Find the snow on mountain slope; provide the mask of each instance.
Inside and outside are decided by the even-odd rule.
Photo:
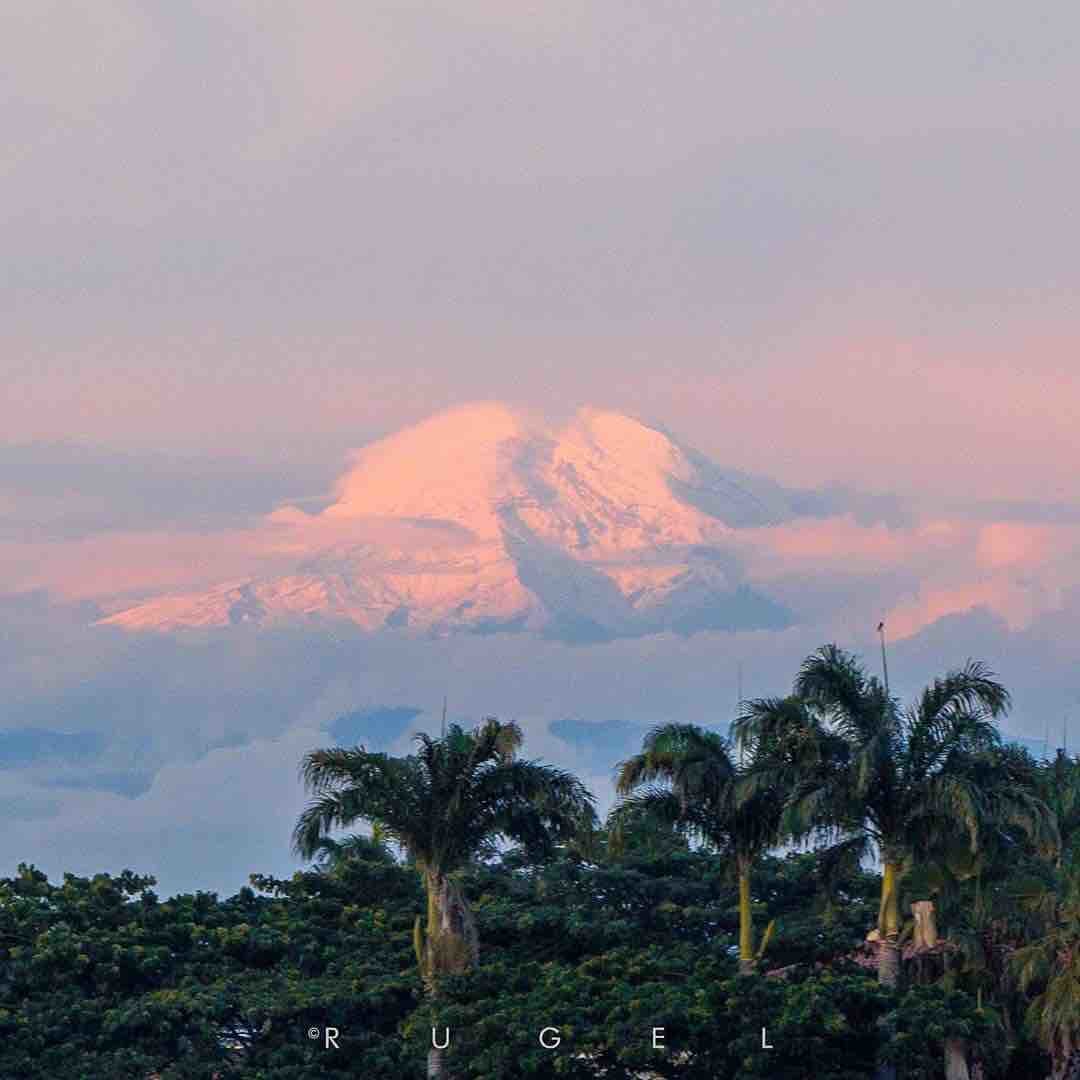
[[[504,406],[494,403],[481,403],[450,410],[386,438],[354,454],[353,465],[338,484],[338,501],[324,511],[329,518],[342,519],[381,516],[453,521],[466,526],[478,537],[495,538],[500,530],[495,505],[518,489],[514,472],[514,453],[527,436],[522,421]]]
[[[778,490],[756,490],[655,428],[621,414],[585,408],[559,431],[542,430],[501,404],[483,402],[445,412],[360,450],[338,485],[336,500],[318,515],[289,508],[272,515],[265,528],[287,529],[295,563],[291,574],[235,581],[204,592],[157,597],[113,614],[102,622],[135,630],[173,630],[314,616],[347,619],[368,630],[400,626],[431,633],[529,630],[574,641],[591,641],[658,631],[778,627],[789,623],[787,612],[743,583],[728,541],[739,527],[767,524],[791,513]],[[372,522],[410,534],[407,542],[361,540]]]

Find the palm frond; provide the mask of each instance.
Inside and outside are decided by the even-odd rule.
[[[334,828],[350,826],[358,819],[356,792],[347,790],[342,792],[323,791],[310,802],[301,814],[293,833],[293,850],[304,858],[311,858],[322,850],[322,841]]]
[[[990,668],[980,661],[970,660],[962,668],[948,673],[925,688],[917,705],[918,714],[930,719],[954,713],[987,714],[994,718],[1004,715],[1011,706],[1011,696]]]
[[[892,705],[886,700],[883,688],[875,677],[869,675],[856,655],[830,643],[808,656],[801,666],[794,682],[794,694],[826,717],[835,729],[857,741],[867,739],[877,727],[891,719]]]

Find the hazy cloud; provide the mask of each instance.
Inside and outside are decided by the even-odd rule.
[[[185,458],[150,452],[134,453],[112,452],[84,445],[17,444],[0,446],[0,541],[49,541],[78,539],[97,533],[168,527],[190,530],[220,529],[228,525],[247,524],[286,502],[312,507],[326,501],[337,472],[334,465],[260,462],[235,458]]]
[[[476,0],[439,13],[421,5],[325,3],[314,18],[302,6],[184,3],[148,9],[115,0],[72,22],[59,4],[6,23],[5,118],[5,317],[0,362],[13,410],[5,437],[237,452],[303,461],[384,432],[458,400],[494,395],[557,411],[589,400],[661,418],[725,463],[811,488],[840,483],[877,491],[962,487],[976,497],[1075,501],[1075,328],[1077,217],[1071,210],[1080,170],[1072,102],[1080,93],[1073,57],[1080,21],[1072,4],[1049,3],[1037,20],[997,0],[978,12],[920,2],[894,12],[841,2],[824,9],[769,2],[749,11],[626,3],[508,9]]]
[[[409,752],[415,730],[439,731],[443,694],[449,698],[449,719],[469,725],[489,713],[518,720],[526,730],[526,752],[574,769],[587,778],[604,806],[612,800],[611,770],[652,724],[670,721],[726,725],[736,710],[739,685],[746,697],[785,693],[804,654],[831,637],[821,626],[770,633],[663,635],[577,648],[518,635],[419,640],[392,633],[371,637],[344,627],[254,633],[243,627],[178,638],[137,638],[67,625],[58,611],[54,624],[21,622],[18,643],[7,626],[3,649],[6,695],[2,728],[24,742],[45,726],[104,745],[91,759],[20,761],[0,771],[0,801],[16,810],[0,844],[0,862],[11,868],[20,860],[34,861],[52,873],[128,867],[158,874],[166,890],[198,885],[234,891],[251,871],[287,873],[295,864],[288,850],[289,831],[304,797],[295,771],[303,753],[316,746],[363,739],[393,753]],[[988,660],[1014,691],[1017,706],[1006,730],[1039,741],[1048,725],[1054,742],[1066,715],[1074,733],[1080,705],[1075,628],[1080,624],[1080,590],[1068,592],[1062,608],[1017,631],[984,609],[947,617],[894,646],[889,667],[897,693],[909,696],[929,677],[974,655]],[[876,662],[873,625],[864,624],[840,639]],[[48,664],[23,663],[48,652]]]
[[[1076,362],[1078,128],[1080,13],[1057,0],[1032,13],[1004,0],[965,5],[648,4],[634,0],[520,6],[465,0],[443,11],[411,1],[309,5],[197,0],[150,6],[111,0],[81,9],[48,0],[5,13],[0,93],[4,320],[0,330],[0,644],[3,864],[31,858],[53,872],[127,866],[161,873],[165,889],[200,884],[235,889],[249,870],[288,870],[287,834],[301,800],[295,762],[309,746],[362,734],[403,753],[416,725],[436,731],[444,693],[453,717],[519,716],[534,752],[576,767],[610,800],[604,757],[638,729],[663,720],[721,721],[734,709],[739,668],[747,695],[784,691],[801,656],[831,638],[874,653],[873,626],[886,617],[902,690],[971,655],[986,658],[1017,693],[1013,729],[1036,740],[1080,708],[1075,679],[1080,608],[1080,382]],[[278,571],[339,534],[313,518],[349,450],[455,402],[502,398],[559,419],[581,403],[602,404],[662,423],[727,469],[770,478],[793,512],[738,534],[724,555],[745,583],[790,611],[794,626],[755,633],[705,632],[576,646],[511,634],[433,643],[327,625],[140,638],[90,624],[127,598]],[[372,520],[347,528],[373,544],[434,542],[410,526]]]
[[[381,748],[408,753],[414,730],[438,731],[443,692],[450,697],[450,719],[469,724],[490,713],[518,720],[526,730],[526,750],[586,775],[604,806],[612,802],[611,769],[655,722],[678,721],[725,726],[735,711],[739,678],[746,696],[785,693],[801,656],[822,642],[820,634],[789,631],[779,634],[701,634],[686,640],[667,635],[583,648],[505,637],[428,641],[310,633],[276,641],[222,632],[195,646],[170,646],[165,660],[159,654],[149,686],[140,675],[150,656],[145,652],[112,658],[112,674],[96,679],[67,705],[87,729],[121,743],[137,718],[149,736],[141,764],[156,763],[141,788],[121,789],[117,778],[80,767],[64,778],[30,769],[0,769],[0,799],[20,809],[0,844],[0,859],[10,867],[20,860],[35,861],[51,872],[132,868],[158,874],[165,889],[209,886],[232,892],[251,871],[286,873],[295,865],[288,851],[289,830],[304,799],[295,769],[307,749],[360,735],[375,735]],[[898,693],[910,695],[928,678],[972,655],[987,659],[1014,690],[1017,708],[1006,730],[1039,741],[1049,725],[1052,745],[1059,741],[1061,718],[1068,715],[1074,739],[1080,702],[1075,629],[1080,611],[1074,591],[1065,610],[1017,632],[983,610],[950,617],[895,646],[889,669]],[[855,642],[873,665],[875,644],[871,630]],[[347,733],[339,720],[350,707],[361,718]],[[142,706],[133,716],[129,694],[142,685]],[[177,698],[176,685],[188,683],[191,691]],[[423,714],[404,704],[427,702]],[[223,747],[229,729],[238,744]],[[97,712],[85,701],[91,692]]]

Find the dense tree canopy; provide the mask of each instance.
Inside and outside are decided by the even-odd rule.
[[[655,728],[645,737],[642,752],[619,764],[615,786],[623,798],[613,816],[615,824],[623,814],[641,815],[669,825],[704,843],[734,869],[739,891],[739,959],[742,972],[750,972],[755,961],[750,877],[755,860],[782,840],[780,829],[785,794],[774,785],[758,784],[748,791],[742,790],[741,777],[754,770],[753,758],[745,768],[737,764],[733,745],[717,733],[687,724],[668,724]]]
[[[879,984],[867,933],[881,922],[882,874],[851,845],[755,850],[753,872],[740,891],[734,828],[762,792],[719,740],[688,747],[651,735],[638,761],[687,812],[656,816],[649,799],[630,800],[602,826],[581,830],[589,808],[572,776],[515,758],[517,736],[490,725],[422,743],[418,757],[377,761],[376,774],[424,797],[411,802],[358,790],[373,757],[358,749],[330,759],[297,835],[313,864],[286,881],[252,874],[251,885],[229,899],[202,892],[160,899],[150,878],[129,873],[52,881],[30,866],[0,881],[0,1076],[42,1080],[228,1078],[307,1080],[319,1077],[407,1078],[424,1076],[433,1035],[450,1039],[441,1066],[456,1080],[564,1077],[612,1080],[753,1078],[856,1080],[891,1062],[899,1080],[1072,1078],[1080,1058],[1080,758],[1037,763],[1021,750],[981,736],[941,750],[964,717],[936,715],[936,750],[912,747],[925,699],[901,725],[894,754],[963,754],[962,781],[987,812],[938,829],[939,842],[925,846],[912,834],[903,870],[894,880],[898,987]],[[431,866],[452,881],[483,945],[477,962],[441,971],[437,995],[416,944],[416,921],[430,911]],[[794,807],[853,760],[833,757],[819,734],[774,756],[768,781],[789,791],[773,811]],[[739,970],[740,913],[776,927],[755,971]],[[472,815],[471,839],[434,847],[444,812]],[[806,693],[770,705],[789,719],[821,718],[822,698]],[[914,934],[914,902],[933,905],[936,935],[929,947]],[[367,819],[375,835],[343,835],[333,827]],[[922,775],[906,757],[895,766],[897,781]],[[1043,828],[1032,827],[1035,801],[1049,810]],[[669,765],[646,756],[679,750]]]
[[[908,708],[902,710],[855,656],[831,644],[807,657],[796,676],[792,698],[750,701],[736,723],[739,739],[762,762],[749,791],[785,789],[787,831],[794,836],[840,834],[846,845],[875,852],[882,865],[882,889],[877,930],[880,940],[880,979],[893,986],[898,978],[901,880],[915,866],[961,848],[977,857],[985,835],[1006,824],[1021,827],[1040,838],[1053,833],[1052,814],[1001,753],[996,720],[1009,708],[1010,695],[985,666],[975,661],[934,680]]]

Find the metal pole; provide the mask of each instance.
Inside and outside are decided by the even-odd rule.
[[[736,720],[742,714],[743,693],[743,666],[741,660],[737,665],[737,697]],[[744,762],[744,741],[741,737],[738,741],[739,761],[740,768]],[[729,726],[729,736],[731,730]]]
[[[889,679],[887,663],[885,625],[884,621],[878,623],[878,632],[880,637],[883,668],[884,685],[887,700],[890,696],[889,683]]]

